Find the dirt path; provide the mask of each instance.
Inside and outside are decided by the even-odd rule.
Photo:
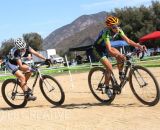
[[[123,91],[121,95],[117,96],[113,103],[109,106],[103,105],[96,100],[90,92],[88,86],[87,79],[88,73],[83,73],[79,74],[73,74],[73,87],[70,82],[70,77],[67,75],[54,77],[59,81],[63,87],[66,95],[65,103],[61,107],[57,107],[53,106],[45,100],[40,91],[37,84],[35,95],[39,98],[34,102],[29,102],[25,108],[21,109],[11,109],[4,101],[0,93],[0,130],[160,130],[160,104],[153,107],[147,107],[142,104],[135,98],[130,90],[128,83],[126,87]],[[157,80],[160,81],[160,68],[148,68],[157,76]]]

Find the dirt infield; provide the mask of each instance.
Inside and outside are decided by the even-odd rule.
[[[55,77],[62,85],[66,95],[66,99],[64,103],[61,107],[56,107],[47,102],[42,95],[39,88],[38,83],[35,90],[35,94],[38,99],[33,102],[29,102],[25,108],[21,109],[11,109],[4,101],[0,92],[0,130],[160,130],[160,104],[153,107],[148,107],[142,104],[135,98],[130,89],[128,83],[125,87],[121,95],[118,95],[111,105],[107,106],[108,105],[103,105],[96,100],[90,92],[88,85],[87,79],[88,73],[82,73],[78,74],[72,74],[73,80],[73,87],[71,84],[69,75],[57,76]],[[160,83],[160,68],[149,68],[154,74]],[[32,82],[32,79],[29,81]]]

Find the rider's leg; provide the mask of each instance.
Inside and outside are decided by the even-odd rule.
[[[20,68],[21,71],[23,71],[25,73],[25,82],[27,83],[28,80],[32,74],[29,69],[26,69],[26,68],[28,68],[28,65],[25,64],[23,64],[24,68]],[[25,68],[25,69],[24,69]]]
[[[32,95],[34,94],[30,93],[30,90],[26,84],[26,79],[23,73],[19,70],[17,70],[14,75],[20,80],[20,86],[24,92],[25,96],[28,100],[34,100],[32,101],[36,100],[36,97]]]
[[[25,73],[26,84],[28,80],[31,76],[33,74],[31,73],[33,72],[29,72]]]
[[[117,65],[119,72],[119,77],[120,81],[123,81],[124,77],[123,66],[124,68],[124,62],[121,60],[117,58],[116,59],[118,64]],[[117,50],[117,49],[112,47],[112,50],[115,50],[113,51],[120,55],[122,54]],[[111,56],[113,56],[112,54]]]
[[[93,49],[93,53],[94,55],[97,59],[98,60],[101,62],[106,69],[105,76],[105,82],[106,86],[109,86],[109,84],[111,77],[112,69],[112,65],[109,61],[105,55],[104,57],[104,54],[102,50],[100,49],[102,48],[98,48],[94,47]]]
[[[23,73],[19,70],[17,70],[14,75],[20,80],[20,86],[24,92],[28,90],[28,88],[26,84],[26,79]]]
[[[28,72],[29,71],[28,67],[29,69],[29,66],[25,64],[21,65],[24,67],[20,67],[20,70],[24,72]]]
[[[23,73],[21,72],[23,71],[20,71],[18,66],[14,65],[9,62],[7,62],[7,68],[8,68],[11,73],[12,71],[12,74],[16,76],[20,81],[20,86],[24,92],[25,96],[28,100],[37,100],[35,99],[37,98],[30,94],[32,93],[29,93],[29,90],[27,85],[26,84],[26,79]]]
[[[28,79],[31,77],[32,73],[31,72],[27,72],[26,74],[25,72],[25,81],[27,84]],[[32,91],[28,86],[28,91],[32,92],[30,91]]]
[[[27,88],[25,80],[25,77],[19,69],[20,68],[16,65],[12,64],[9,62],[7,62],[6,65],[8,70],[20,80],[20,86],[24,92],[25,90],[26,92]]]
[[[124,62],[121,61],[123,60],[121,60],[117,58],[116,58],[118,65],[117,65],[119,72],[122,72],[123,70]],[[120,55],[121,55],[121,54],[117,49],[112,47],[112,50],[115,50],[113,51]],[[112,54],[111,56],[113,56]]]
[[[104,66],[106,68],[105,75],[105,82],[106,86],[109,86],[110,78],[111,80],[112,69],[112,65],[109,60],[105,57],[102,57],[100,60],[100,61]]]

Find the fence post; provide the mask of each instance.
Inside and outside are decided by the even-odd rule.
[[[90,67],[91,69],[92,67],[92,61],[90,56],[89,55]]]
[[[6,66],[5,68],[5,76],[6,74]]]
[[[74,85],[73,86],[73,81],[72,77],[69,66],[68,59],[66,55],[65,54],[65,59],[66,61],[69,74],[71,83],[72,89]]]

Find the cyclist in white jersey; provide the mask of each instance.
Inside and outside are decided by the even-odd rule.
[[[49,64],[50,62],[50,60],[45,58],[44,56],[37,52],[29,46],[27,46],[25,41],[23,39],[19,38],[17,39],[16,39],[14,43],[15,45],[16,46],[12,48],[9,53],[8,59],[6,63],[7,69],[14,75],[19,79],[20,83],[20,85],[25,94],[25,96],[26,96],[28,100],[36,100],[36,97],[31,94],[30,93],[31,90],[30,89],[26,84],[28,80],[32,73],[32,72],[36,71],[35,69],[30,67],[22,62],[22,59],[26,53],[34,54],[36,56],[44,60],[46,64]]]

